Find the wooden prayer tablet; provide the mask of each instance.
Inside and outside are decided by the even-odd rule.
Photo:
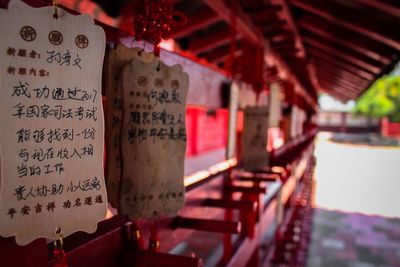
[[[123,101],[121,84],[123,67],[129,64],[130,60],[137,58],[145,62],[149,62],[154,60],[154,54],[145,52],[142,48],[129,48],[119,43],[114,50],[113,48],[109,53],[107,57],[105,71],[108,104],[107,105],[107,155],[108,159],[106,183],[109,202],[117,209],[119,206],[119,190],[121,182],[122,171],[121,133],[123,112]]]
[[[185,190],[183,182],[186,141],[185,118],[186,101],[188,90],[188,76],[179,65],[170,67],[157,60],[147,63],[135,58],[123,69],[122,78],[123,100],[124,112],[122,130],[123,179],[121,187],[120,211],[132,219],[141,218],[152,218],[163,215],[172,216],[184,205],[184,198]]]
[[[259,107],[249,107],[244,110],[244,122],[243,145],[243,159],[244,169],[247,171],[255,171],[260,169],[268,165],[267,140],[268,118],[268,111],[266,106],[261,106]]]
[[[54,7],[33,8],[20,1],[11,1],[7,10],[0,9],[0,49],[1,53],[0,68],[0,113],[2,124],[0,128],[1,173],[0,210],[0,233],[2,237],[16,236],[16,242],[22,246],[40,237],[56,238],[56,228],[60,227],[62,235],[66,236],[77,231],[94,232],[97,227],[97,222],[105,218],[107,210],[107,197],[103,174],[104,126],[101,91],[101,75],[105,45],[105,34],[101,27],[95,25],[93,19],[87,15],[72,15],[59,8],[57,19],[53,17]]]

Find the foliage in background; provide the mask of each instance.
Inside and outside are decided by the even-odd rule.
[[[400,122],[400,76],[384,76],[376,81],[356,102],[353,112],[377,118],[388,116],[390,121],[395,122]]]

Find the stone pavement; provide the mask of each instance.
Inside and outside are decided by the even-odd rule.
[[[315,176],[316,182],[316,206],[313,222],[312,240],[309,252],[308,267],[400,267],[400,148],[389,140],[374,136],[337,134],[333,135],[322,133],[318,138],[316,150],[317,163]]]
[[[400,219],[391,219],[378,216],[370,216],[357,213],[348,213],[336,211],[331,211],[323,209],[316,209],[314,213],[312,241],[309,253],[308,267],[396,267],[400,266]]]

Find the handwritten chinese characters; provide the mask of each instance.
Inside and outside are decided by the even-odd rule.
[[[156,60],[146,63],[139,59],[133,59],[122,71],[122,85],[124,114],[122,124],[122,146],[123,170],[122,174],[121,203],[120,210],[131,218],[150,218],[161,215],[174,215],[184,205],[183,164],[186,143],[185,114],[186,99],[188,88],[188,75],[182,71],[180,66],[169,67]]]
[[[246,107],[244,114],[244,122],[243,145],[243,161],[244,169],[248,171],[257,171],[268,165],[267,140],[268,115],[268,111],[266,106],[261,106],[257,107]]]
[[[122,70],[132,59],[137,58],[145,62],[150,62],[154,60],[154,55],[151,53],[147,53],[141,48],[129,48],[120,44],[109,52],[106,64],[106,79],[108,104],[107,113],[107,153],[108,159],[107,174],[107,186],[108,200],[114,207],[118,208],[120,202],[119,195],[122,173],[122,166],[121,137],[123,109],[122,92],[123,88],[121,83],[122,79]],[[151,110],[151,105],[142,105],[143,109]],[[135,96],[137,92],[131,91],[129,96]]]
[[[8,10],[0,10],[0,35],[2,39],[0,46],[0,87],[0,115],[5,126],[0,129],[1,175],[0,200],[0,234],[5,237],[16,235],[17,244],[26,244],[38,237],[56,238],[55,229],[60,226],[64,237],[76,231],[94,232],[98,223],[106,215],[107,201],[103,173],[103,134],[104,130],[101,97],[101,74],[105,40],[103,30],[94,24],[92,19],[85,15],[73,16],[60,9],[57,21],[52,16],[53,9],[49,7],[35,9],[28,6],[21,1],[10,1]]]

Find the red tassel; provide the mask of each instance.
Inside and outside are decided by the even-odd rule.
[[[158,233],[158,226],[156,221],[152,223],[150,231],[149,246],[149,251],[155,252],[159,252],[160,250],[160,243]]]
[[[141,232],[138,227],[134,225],[132,228],[132,244],[133,248],[138,249],[143,249],[145,248],[144,241],[142,237]]]
[[[54,260],[54,262],[53,267],[68,267],[67,262],[67,257],[65,251],[62,249],[55,248],[53,252]]]

